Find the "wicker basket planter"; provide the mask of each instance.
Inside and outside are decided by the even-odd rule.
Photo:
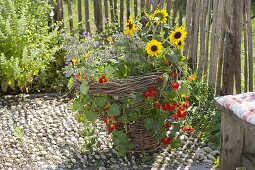
[[[127,79],[112,80],[106,83],[102,84],[95,82],[90,82],[89,94],[92,95],[102,94],[117,95],[120,97],[115,102],[122,103],[122,99],[133,94],[138,93],[142,94],[147,88],[152,87],[162,87],[162,80],[160,80],[161,73],[153,73],[151,74],[145,75],[125,78]],[[142,117],[140,120],[133,123],[127,124],[127,133],[129,138],[134,146],[132,151],[137,152],[145,151],[148,152],[155,151],[161,146],[159,141],[154,138],[151,132],[145,129],[143,119]],[[143,101],[135,104],[131,106],[130,105],[130,109],[138,108],[142,108],[146,105]],[[129,110],[124,110],[127,111]]]
[[[131,141],[134,145],[134,149],[131,151],[138,152],[144,151],[148,152],[151,152],[157,150],[161,146],[159,142],[153,136],[150,131],[149,131],[144,128],[144,124],[142,120],[139,121],[134,123],[128,126],[129,132],[128,134]]]

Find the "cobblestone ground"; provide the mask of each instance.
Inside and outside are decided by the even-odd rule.
[[[99,148],[95,148],[92,153],[86,153],[82,152],[82,145],[84,141],[81,135],[83,126],[75,120],[75,115],[73,111],[69,109],[71,103],[70,99],[57,94],[49,94],[47,95],[26,95],[22,97],[18,96],[5,96],[0,98],[0,169],[7,170],[21,169],[28,170],[33,169],[38,170],[59,169],[97,169],[101,170],[108,169],[184,169],[203,170],[210,169],[219,153],[217,149],[197,140],[194,134],[188,134],[180,132],[179,136],[182,142],[182,146],[175,151],[170,151],[163,149],[154,153],[146,154],[129,154],[125,157],[121,157],[117,155],[117,151],[111,146],[110,140],[110,136],[105,132],[103,128],[99,129],[101,136],[99,140],[103,145]]]

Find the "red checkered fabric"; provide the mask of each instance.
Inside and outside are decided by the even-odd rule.
[[[245,93],[234,95],[230,95],[218,97],[215,98],[217,102],[218,103],[226,108],[230,109],[232,111],[240,118],[254,125],[255,125],[255,92],[248,92],[250,93]]]

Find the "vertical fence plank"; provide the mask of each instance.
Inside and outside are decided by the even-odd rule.
[[[108,8],[108,0],[104,0],[104,9],[105,23],[105,28],[106,28],[109,21],[108,11],[109,13]]]
[[[88,32],[90,32],[90,28],[89,15],[89,4],[88,0],[84,0],[85,14],[85,18],[86,32],[90,33]]]
[[[94,14],[95,22],[97,29],[98,32],[102,32],[103,30],[102,15],[102,1],[100,0],[94,0]]]
[[[68,12],[69,20],[70,32],[73,36],[74,32],[73,24],[72,11],[72,4],[71,0],[68,0]]]
[[[141,0],[140,7],[141,11],[141,15],[143,15],[145,6],[145,0]]]
[[[199,25],[199,15],[201,12],[200,13],[200,8],[201,0],[196,0],[195,5],[194,22],[193,21],[194,25],[194,31],[192,39],[193,39],[191,46],[191,53],[190,57],[192,64],[192,66],[191,64],[193,70],[196,70],[197,68],[197,58],[198,42]]]
[[[170,17],[171,13],[172,1],[171,0],[167,0],[167,5],[166,9]],[[187,3],[188,3],[188,2],[187,1]]]
[[[174,8],[173,6],[172,20],[172,25],[175,26],[176,25],[176,21],[175,21],[177,17],[178,7],[178,1],[180,0],[174,0],[174,5],[173,3]]]
[[[192,43],[190,43],[192,35],[192,31],[191,30],[193,26],[192,23],[192,14],[191,16],[192,12],[193,4],[193,0],[189,0],[188,2],[187,0],[186,11],[186,26],[187,36],[188,34],[184,48],[184,52],[183,52],[185,56],[188,56],[189,52],[190,44]]]
[[[244,47],[244,92],[247,92],[248,90],[248,62],[247,41],[248,37],[247,39],[247,18],[248,20],[247,15],[247,3],[248,2],[244,1],[244,5],[243,18],[243,29],[244,35],[243,39]]]
[[[138,10],[137,6],[138,6],[137,0],[134,0],[134,14],[135,18],[136,18],[138,14]]]
[[[224,80],[223,85],[223,91],[224,95],[231,94],[233,94],[234,78],[234,73],[233,75],[234,70],[233,61],[234,40],[232,32],[231,23],[233,20],[233,11],[231,7],[233,6],[232,4],[232,0],[226,0],[225,9],[225,20],[226,26],[225,30],[226,32],[225,37],[224,56],[224,61],[223,80]]]
[[[120,0],[120,28],[123,29],[123,25],[124,15],[124,0]]]
[[[118,12],[117,11],[118,9],[117,4],[118,6],[117,0],[114,0],[114,8],[113,6],[114,10],[114,19],[117,23],[118,21]]]
[[[233,14],[234,18],[233,29],[234,40],[235,42],[234,47],[235,65],[234,63],[235,71],[235,81],[236,93],[241,93],[241,55],[240,49],[241,51],[241,28],[240,23],[242,23],[243,3],[243,1],[235,0],[234,1],[234,5]]]
[[[217,65],[217,59],[215,53],[216,47],[215,49],[216,43],[215,45],[216,35],[216,30],[218,15],[218,5],[220,0],[214,0],[213,7],[212,25],[211,39],[210,56],[210,62],[209,75],[209,79],[208,81],[210,86],[214,88],[215,86],[216,75]]]
[[[212,21],[211,23],[212,17],[211,19],[212,15],[212,12],[214,0],[208,0],[208,5],[209,3],[207,10],[207,22],[206,20],[207,24],[205,29],[206,35],[206,47],[205,56],[204,69],[204,73],[206,73],[208,68],[209,52],[210,46],[209,42],[210,44],[210,33],[211,27]],[[207,74],[206,75],[207,77]]]
[[[198,68],[198,78],[201,78],[204,70],[202,69],[204,69],[203,65],[204,67],[205,57],[205,50],[206,46],[205,48],[206,42],[205,32],[206,24],[206,12],[208,4],[208,1],[206,0],[202,0],[201,9],[203,10],[201,11],[202,13],[200,24],[200,52]]]
[[[183,14],[184,2],[185,1],[181,0],[179,2],[179,18],[178,22],[179,26],[182,26],[183,23],[182,22]]]
[[[111,22],[115,22],[114,13],[113,4],[113,0],[110,0],[110,10]]]
[[[146,0],[146,6],[145,4],[146,8],[146,11],[147,13],[151,12],[151,0]]]
[[[126,4],[127,16],[126,15],[127,19],[128,19],[130,15],[130,0],[126,0]]]
[[[152,11],[155,11],[160,5],[160,0],[155,0],[153,1],[154,3],[153,4]]]
[[[83,31],[82,24],[82,11],[81,0],[78,0],[78,28],[80,32],[80,35]]]
[[[248,37],[248,57],[249,61],[248,59],[249,65],[249,91],[252,92],[253,90],[253,57],[252,40],[252,32],[251,15],[251,0],[247,0],[247,21]]]

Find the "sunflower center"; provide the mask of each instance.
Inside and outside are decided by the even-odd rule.
[[[151,47],[151,51],[156,52],[158,49],[159,48],[155,45],[152,45]]]
[[[182,45],[182,42],[180,41],[179,40],[178,45]]]
[[[175,39],[179,39],[180,38],[182,34],[180,32],[176,32],[174,36]]]
[[[128,26],[129,29],[132,29],[133,28],[133,24],[131,23],[129,23]]]

